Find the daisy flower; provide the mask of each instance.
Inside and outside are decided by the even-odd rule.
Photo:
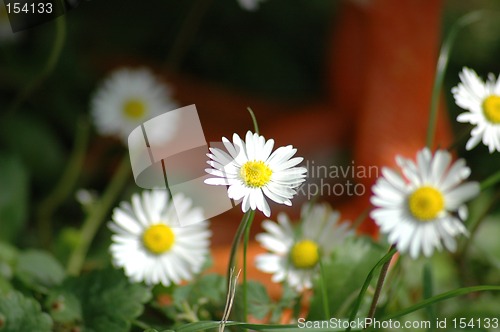
[[[306,204],[302,207],[301,216],[302,223],[298,227],[298,231],[294,230],[287,215],[283,213],[278,214],[278,223],[266,219],[261,226],[267,231],[257,235],[256,239],[269,253],[258,255],[256,259],[256,265],[258,269],[266,273],[273,273],[272,282],[286,282],[298,292],[312,288],[312,281],[319,271],[319,260],[330,255],[333,249],[341,244],[346,236],[350,233],[348,223],[339,223],[339,213],[326,204],[318,204],[312,205]]]
[[[123,201],[113,212],[112,221],[107,225],[114,233],[110,249],[115,266],[124,268],[125,274],[132,280],[136,282],[144,281],[147,285],[151,285],[160,283],[166,286],[172,284],[178,284],[183,280],[189,280],[201,270],[209,251],[209,238],[211,234],[208,228],[208,220],[183,227],[175,227],[177,215],[187,219],[202,220],[202,209],[192,207],[190,198],[175,196],[177,210],[175,209],[167,191],[155,190],[132,195],[132,204]]]
[[[145,121],[177,108],[177,104],[170,97],[170,89],[155,78],[148,69],[129,69],[125,68],[114,71],[98,88],[91,101],[91,113],[94,119],[98,132],[103,135],[112,135],[120,137],[125,144],[131,131]],[[175,120],[166,128],[154,133],[148,132],[148,135],[154,135],[155,141],[167,141],[173,137],[177,123],[177,117],[171,117]]]
[[[445,150],[438,150],[433,156],[427,147],[417,153],[417,162],[400,157],[396,157],[397,164],[401,168],[403,176],[391,169],[387,168],[382,169],[382,176],[377,181],[372,190],[374,194],[371,198],[371,202],[376,208],[371,212],[371,216],[380,228],[381,232],[387,234],[389,242],[395,244],[401,253],[409,253],[412,258],[417,258],[421,252],[427,257],[431,255],[435,249],[442,250],[442,244],[450,251],[455,251],[456,245],[455,236],[462,234],[467,235],[468,233],[461,219],[465,219],[467,214],[464,202],[468,201],[479,193],[479,184],[475,182],[463,182],[470,174],[470,170],[462,158],[451,164],[451,154]]]
[[[242,206],[242,212],[258,209],[268,217],[271,213],[270,208],[264,196],[279,204],[292,205],[290,200],[296,193],[296,189],[305,179],[306,167],[293,167],[302,162],[303,158],[299,157],[292,158],[297,150],[290,145],[278,148],[271,154],[274,144],[274,139],[267,140],[262,136],[248,131],[244,142],[237,134],[233,134],[233,144],[223,136],[222,141],[228,153],[217,148],[210,148],[210,153],[206,155],[212,160],[206,162],[214,168],[206,169],[206,172],[217,177],[205,179],[205,183],[212,185],[228,185],[228,197],[235,200],[243,199]]]
[[[500,152],[500,78],[496,79],[491,73],[487,81],[483,82],[474,71],[468,68],[464,68],[459,75],[461,81],[457,86],[452,89],[456,104],[462,108],[468,111],[460,114],[457,118],[457,122],[470,123],[476,126],[471,132],[471,136],[466,145],[466,149],[470,150],[476,146],[482,140],[483,144],[487,146],[491,154],[496,150]]]

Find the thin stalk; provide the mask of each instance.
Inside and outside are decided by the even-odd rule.
[[[110,183],[106,189],[103,195],[92,207],[88,215],[83,224],[81,231],[80,241],[74,249],[69,259],[67,269],[68,274],[77,275],[80,273],[89,248],[96,233],[101,225],[109,210],[124,186],[129,179],[131,170],[128,155],[125,155],[122,160]]]
[[[257,120],[255,115],[253,111],[250,107],[247,107],[248,112],[249,112],[252,119],[253,124],[255,133],[259,134],[259,128]]]
[[[29,83],[19,93],[9,106],[7,110],[7,114],[11,114],[17,110],[26,100],[43,82],[52,72],[59,60],[66,36],[66,26],[65,15],[62,15],[55,19],[56,31],[54,42],[52,46],[51,51],[41,72]]]
[[[378,303],[385,279],[386,278],[389,267],[392,260],[392,255],[391,258],[386,261],[382,266],[381,269],[375,290],[370,308],[368,313],[368,317],[369,319],[373,319],[375,315],[376,308]],[[392,245],[389,250],[389,252],[392,252],[394,248],[395,250],[395,245]]]
[[[324,313],[324,318],[327,322],[331,317],[330,316],[330,312],[328,296],[327,288],[326,283],[326,279],[324,265],[321,259],[319,260],[320,274],[320,284],[322,296],[322,301]]]
[[[248,210],[244,215],[239,225],[232,243],[227,271],[227,285],[229,288],[230,278],[232,274],[231,271],[235,268],[236,262],[236,257],[239,244],[246,228],[246,226],[250,219],[254,219],[253,218],[255,211],[253,210]]]
[[[361,305],[361,303],[366,292],[375,273],[379,267],[391,260],[394,255],[397,251],[394,245],[392,245],[389,250],[389,252],[380,259],[370,271],[366,278],[364,283],[354,304],[353,308],[349,317],[349,325],[345,332],[348,332],[352,330],[351,323],[355,318]]]
[[[454,23],[450,31],[446,37],[441,48],[437,64],[436,75],[432,91],[429,118],[427,131],[426,146],[432,150],[435,134],[437,121],[437,117],[440,95],[446,70],[450,56],[450,52],[459,31],[464,27],[479,20],[483,15],[483,11],[475,11],[463,16]]]
[[[210,6],[212,0],[195,0],[189,11],[178,32],[168,56],[167,63],[167,68],[172,71],[175,71],[179,69],[182,60],[200,27],[204,17]]]
[[[80,174],[83,164],[88,141],[89,131],[89,124],[87,120],[78,122],[76,132],[74,145],[68,162],[63,173],[54,189],[43,199],[38,208],[38,228],[40,236],[40,240],[43,247],[49,248],[52,238],[52,217],[55,211],[69,195],[74,187],[77,180]]]
[[[500,171],[498,171],[480,183],[480,190],[483,191],[488,188],[500,182]]]
[[[247,319],[248,308],[247,287],[247,250],[249,239],[251,226],[254,218],[254,210],[250,210],[253,212],[248,221],[245,227],[245,231],[243,251],[243,290],[242,288],[243,294],[243,318],[246,323]]]

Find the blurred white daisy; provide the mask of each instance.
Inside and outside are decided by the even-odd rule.
[[[114,233],[110,249],[115,266],[124,268],[125,274],[132,280],[136,282],[144,281],[148,285],[161,283],[166,286],[172,284],[178,284],[183,280],[189,280],[202,268],[209,251],[209,238],[211,234],[208,228],[208,221],[197,222],[203,219],[201,209],[192,207],[190,198],[175,196],[177,212],[166,190],[154,190],[132,195],[132,204],[123,201],[113,212],[112,221],[107,225]],[[176,213],[186,218],[196,220],[195,224],[182,227],[174,227],[176,219]]]
[[[205,183],[212,185],[228,185],[228,197],[235,200],[243,199],[242,206],[242,212],[258,209],[268,217],[272,214],[264,195],[277,203],[291,206],[291,199],[296,193],[296,189],[305,179],[306,167],[293,167],[302,162],[303,158],[299,157],[292,158],[297,150],[290,145],[279,148],[271,153],[275,141],[271,139],[266,141],[264,137],[247,131],[245,142],[236,134],[233,135],[233,144],[223,136],[222,141],[228,153],[217,148],[210,148],[210,153],[206,155],[212,160],[206,162],[214,168],[206,169],[206,172],[217,177],[205,179]]]
[[[452,89],[456,104],[462,108],[468,110],[457,117],[457,122],[470,123],[476,126],[471,132],[471,136],[466,145],[466,149],[470,150],[476,146],[482,140],[483,144],[487,146],[491,154],[496,150],[500,152],[500,78],[496,79],[491,73],[488,77],[488,81],[484,82],[478,76],[475,71],[468,68],[464,68],[459,75],[461,81],[457,86]]]
[[[287,215],[283,213],[278,214],[278,223],[266,219],[261,226],[267,231],[257,235],[256,240],[270,252],[256,256],[256,267],[264,272],[273,274],[272,282],[286,282],[293,288],[299,292],[312,288],[314,278],[319,272],[319,260],[330,255],[333,249],[341,244],[349,233],[349,223],[339,223],[340,214],[326,204],[306,204],[302,207],[301,216],[302,221],[298,226],[297,231],[293,229]]]
[[[264,0],[237,0],[240,6],[244,9],[248,11],[256,11],[260,5],[258,4]]]
[[[371,198],[371,202],[376,208],[371,212],[371,216],[380,227],[382,233],[388,234],[388,241],[397,245],[397,249],[402,253],[409,253],[411,257],[417,258],[421,252],[426,256],[430,256],[435,249],[442,250],[442,244],[450,251],[455,251],[456,247],[455,236],[462,234],[467,235],[468,233],[462,221],[467,215],[467,210],[464,202],[468,201],[479,193],[479,184],[475,182],[462,182],[470,176],[470,171],[462,158],[451,164],[451,154],[444,150],[438,150],[433,156],[427,147],[417,153],[417,162],[400,157],[396,157],[397,163],[402,170],[403,176],[391,169],[387,168],[382,169],[383,176],[379,178],[372,189],[374,194]]]
[[[94,119],[99,134],[118,136],[126,144],[130,133],[138,126],[150,119],[177,108],[178,106],[170,97],[171,92],[168,86],[157,80],[153,74],[147,69],[131,69],[125,68],[114,71],[98,88],[91,101],[91,113]],[[175,131],[178,121],[178,117],[171,117],[172,121],[167,128],[163,127],[156,133],[148,132],[148,136],[153,135],[155,142],[167,141],[174,136]]]

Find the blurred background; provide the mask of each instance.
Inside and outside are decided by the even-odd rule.
[[[97,197],[102,193],[126,149],[117,139],[96,135],[89,116],[89,99],[98,84],[114,69],[125,66],[147,66],[171,86],[180,105],[196,104],[208,142],[252,130],[252,122],[245,108],[254,109],[264,137],[276,139],[278,145],[294,144],[299,150],[298,154],[321,165],[391,165],[396,152],[411,157],[424,143],[430,94],[440,42],[455,21],[464,14],[481,9],[486,13],[483,20],[461,31],[453,48],[443,90],[443,104],[436,146],[448,147],[456,138],[467,137],[470,128],[453,120],[462,111],[454,104],[450,89],[458,83],[458,72],[465,66],[473,67],[484,79],[489,72],[500,74],[500,2],[495,0],[444,1],[384,0],[263,0],[257,11],[245,11],[236,0],[100,1],[83,1],[64,16],[62,23],[54,21],[12,35],[8,30],[5,13],[1,15],[0,52],[0,239],[22,247],[48,247],[63,263],[76,240],[86,209],[74,196],[83,187]],[[67,167],[80,130],[89,124],[90,132],[85,145],[81,173],[51,212],[50,235],[40,236],[40,221],[46,202]],[[457,154],[466,158],[476,180],[483,179],[500,167],[500,154],[490,155],[482,145],[470,152],[464,151],[465,139],[458,143]],[[223,254],[227,250],[242,214],[238,207],[213,220],[214,242]],[[322,196],[317,199],[329,201],[352,221],[368,206],[369,186],[375,179],[359,179],[368,188],[365,197]],[[104,226],[92,246],[88,268],[108,263],[109,232]],[[131,193],[139,190],[132,178],[117,200],[128,200]],[[297,198],[288,213],[296,218],[304,196]],[[368,219],[360,230],[374,232]],[[273,217],[285,207],[272,205]],[[222,258],[220,267],[225,266],[227,258]]]

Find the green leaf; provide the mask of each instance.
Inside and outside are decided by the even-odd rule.
[[[271,311],[272,307],[272,303],[270,298],[265,287],[258,282],[254,281],[247,281],[248,313],[252,316],[258,319],[264,319],[269,312]],[[240,285],[237,290],[234,303],[234,311],[237,313],[242,313],[243,305],[242,288]],[[237,317],[241,319],[243,317]]]
[[[0,154],[0,240],[9,241],[13,241],[18,238],[20,232],[24,226],[27,217],[28,205],[28,176],[23,164],[18,158],[8,155]]]
[[[224,306],[226,297],[226,283],[224,277],[216,274],[210,274],[200,277],[197,282],[182,286],[176,288],[173,293],[174,306],[182,307],[183,302],[186,302],[192,305],[200,304],[202,302],[208,302],[216,307]]]
[[[27,331],[48,332],[52,331],[52,321],[49,315],[42,312],[39,303],[32,299],[28,298],[16,291],[10,291],[7,294],[0,296],[0,330],[3,332],[14,332]]]
[[[49,310],[49,312],[53,319],[58,322],[63,323],[81,322],[83,319],[81,304],[80,300],[72,293],[66,290],[57,289],[50,292],[46,300],[46,306]]]
[[[324,269],[327,282],[327,290],[330,313],[331,317],[343,317],[347,316],[346,310],[350,307],[358,294],[370,270],[377,262],[383,254],[383,250],[374,244],[370,239],[364,238],[358,238],[346,241],[342,248],[338,248],[333,254],[331,261],[325,261]],[[317,320],[324,319],[322,297],[321,292],[320,283],[316,282],[314,286],[314,295],[311,302],[311,307],[308,320]]]
[[[15,269],[16,276],[28,286],[45,293],[48,289],[58,285],[62,282],[65,276],[64,270],[60,263],[52,256],[44,251],[34,250],[29,250],[19,255]]]
[[[134,284],[130,283],[121,270],[107,269],[99,271],[95,271],[87,275],[79,277],[73,277],[66,279],[57,291],[51,294],[52,298],[56,298],[62,295],[71,305],[68,312],[61,314],[63,317],[56,317],[64,320],[69,319],[72,315],[75,319],[81,316],[83,325],[86,331],[91,332],[98,332],[102,331],[111,332],[122,332],[129,331],[132,321],[140,315],[143,311],[143,304],[151,299],[151,293],[149,289],[140,284]],[[81,315],[77,303],[73,303],[74,299],[69,294],[80,300]]]

